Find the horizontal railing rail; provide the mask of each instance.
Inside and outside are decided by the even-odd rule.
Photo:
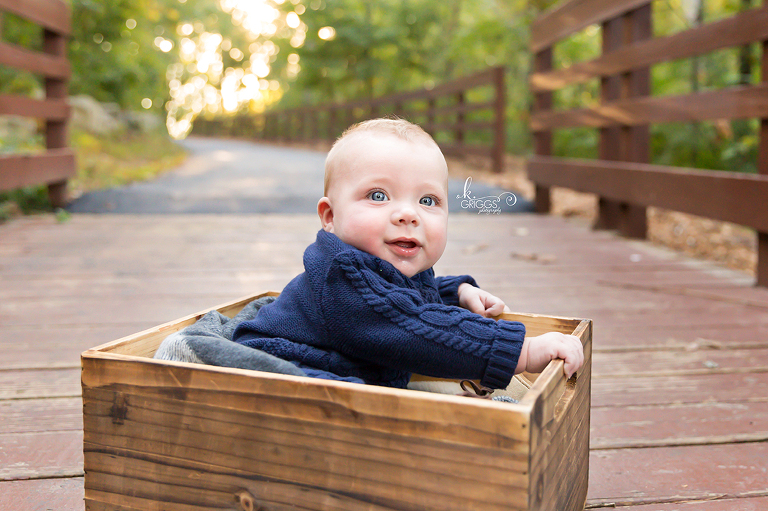
[[[651,0],[571,0],[545,13],[532,24],[530,48],[535,56],[530,85],[534,98],[529,125],[533,133],[535,155],[528,160],[528,176],[535,183],[537,211],[549,211],[551,187],[562,187],[597,194],[600,199],[596,228],[610,228],[632,237],[644,237],[647,233],[646,206],[658,207],[740,224],[755,229],[758,237],[757,285],[768,286],[768,207],[765,200],[768,192],[768,3],[724,19],[667,36],[653,38],[651,26]],[[757,175],[656,165],[650,165],[649,126],[653,124],[744,119],[761,121]],[[650,66],[678,59],[695,57],[724,48],[740,47],[753,43],[762,43],[762,83],[729,87],[677,96],[651,96]],[[560,69],[553,69],[553,48],[558,42],[596,22],[602,26],[602,56]],[[552,136],[556,130],[577,127],[599,129],[599,160],[582,160],[553,157]],[[600,103],[593,107],[565,110],[554,109],[553,92],[595,78],[600,79]]]
[[[417,123],[433,136],[446,154],[459,156],[476,155],[490,157],[494,171],[501,172],[504,164],[505,140],[505,68],[500,66],[430,88],[398,93],[372,99],[365,99],[318,106],[272,111],[247,118],[241,116],[226,120],[206,120],[201,118],[195,121],[192,133],[206,135],[231,135],[251,137],[266,141],[303,142],[334,141],[350,124],[385,115],[401,117]],[[478,88],[489,88],[488,93],[478,94],[479,100],[471,97]]]
[[[0,0],[0,17],[4,13],[11,13],[38,25],[42,31],[42,51],[36,51],[16,45],[12,42],[0,40],[0,65],[42,76],[45,84],[45,99],[34,99],[27,96],[0,94],[0,115],[37,118],[45,121],[45,139],[46,151],[41,153],[0,155],[0,192],[32,185],[47,184],[51,202],[55,207],[66,204],[66,180],[75,174],[75,160],[73,151],[67,145],[67,127],[70,111],[67,101],[67,85],[70,75],[70,67],[66,54],[66,41],[71,32],[70,10],[61,0],[36,0],[32,1]]]

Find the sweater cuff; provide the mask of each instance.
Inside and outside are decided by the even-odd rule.
[[[482,385],[495,389],[502,389],[508,387],[515,372],[520,355],[525,336],[525,327],[522,323],[498,320],[499,332],[494,342],[490,358],[484,375],[481,381]]]
[[[468,275],[462,275],[460,276],[452,276],[436,277],[436,282],[439,294],[444,304],[451,306],[459,306],[458,288],[462,283],[467,283],[475,287],[479,287],[474,278]]]

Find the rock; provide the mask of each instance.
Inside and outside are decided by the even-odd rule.
[[[71,127],[89,132],[95,134],[106,134],[125,129],[125,125],[103,105],[90,96],[84,95],[78,95],[69,97],[69,104],[71,108],[71,118],[70,123]]]
[[[151,112],[134,112],[128,111],[123,114],[127,124],[130,129],[144,133],[149,133],[154,132],[164,126],[164,119],[157,115]]]
[[[6,141],[10,146],[15,141],[32,139],[38,133],[38,123],[36,119],[13,116],[0,116],[0,140]]]

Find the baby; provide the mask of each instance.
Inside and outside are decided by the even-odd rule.
[[[489,319],[505,311],[504,301],[478,287],[472,276],[436,277],[432,268],[447,247],[447,164],[435,141],[419,127],[404,120],[376,119],[351,126],[335,144],[326,158],[325,191],[316,208],[323,228],[304,254],[305,271],[290,282],[276,301],[262,308],[256,318],[238,325],[233,340],[292,362],[309,376],[405,388],[412,373],[441,378],[478,380],[489,388],[506,388],[514,374],[525,371],[540,372],[553,358],[563,358],[568,378],[583,364],[582,345],[577,337],[554,332],[526,338],[523,323]]]

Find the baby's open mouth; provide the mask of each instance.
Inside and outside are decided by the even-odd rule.
[[[398,240],[392,243],[400,247],[408,249],[414,248],[418,245],[416,243],[412,241]]]

